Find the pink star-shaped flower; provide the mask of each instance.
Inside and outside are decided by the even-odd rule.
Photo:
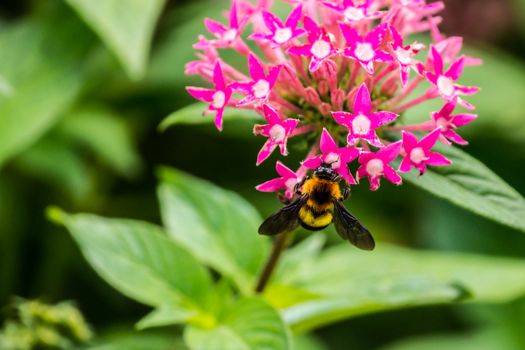
[[[356,95],[353,106],[353,113],[343,112],[331,112],[337,123],[347,127],[349,129],[348,142],[349,145],[355,145],[358,139],[365,140],[372,145],[378,147],[384,147],[374,130],[394,120],[399,116],[392,112],[383,111],[371,113],[371,101],[368,88],[364,82],[359,89]]]
[[[217,39],[212,42],[215,46],[215,47],[224,48],[232,46],[239,38],[242,30],[243,25],[239,22],[236,2],[237,1],[233,0],[229,18],[229,26],[225,26],[225,25],[214,20],[206,18],[204,22],[206,27],[208,31],[214,35]],[[197,49],[201,47],[196,46]]]
[[[196,87],[187,87],[186,89],[190,95],[199,100],[210,103],[208,110],[203,113],[215,112],[215,125],[218,130],[222,131],[223,125],[223,116],[224,110],[232,94],[232,89],[225,83],[225,79],[219,62],[217,62],[214,68],[213,75],[213,81],[215,85],[215,89],[208,89]]]
[[[374,74],[374,62],[390,62],[394,59],[387,53],[379,48],[385,35],[386,25],[382,24],[376,27],[364,38],[358,34],[357,30],[344,23],[340,23],[340,29],[348,45],[343,52],[344,56],[358,61],[368,74]]]
[[[304,166],[310,169],[316,169],[323,163],[329,164],[340,176],[350,184],[356,184],[355,180],[349,171],[347,164],[355,159],[359,156],[360,150],[352,147],[338,147],[337,143],[333,139],[327,130],[323,129],[320,141],[320,147],[322,154],[308,159],[303,162],[303,166]]]
[[[426,72],[426,77],[434,86],[438,94],[442,96],[444,100],[449,101],[457,98],[458,103],[468,109],[474,109],[474,107],[457,96],[461,95],[472,95],[478,92],[480,88],[474,87],[467,87],[455,83],[459,78],[463,71],[465,63],[463,56],[453,62],[448,70],[444,73],[444,67],[443,58],[434,46],[431,49],[432,63],[434,72]]]
[[[387,146],[376,153],[370,152],[362,152],[359,158],[360,167],[358,168],[357,175],[358,179],[368,177],[370,184],[370,189],[375,192],[380,186],[380,178],[384,177],[391,182],[399,186],[402,182],[402,180],[398,173],[388,164],[391,162],[398,156],[401,150],[402,141],[398,141]]]
[[[337,50],[335,49],[329,36],[324,29],[322,29],[309,17],[305,16],[303,22],[304,22],[304,26],[308,34],[308,39],[309,43],[303,46],[293,47],[288,50],[289,53],[296,55],[308,57],[311,59],[309,66],[309,70],[313,72],[317,71],[321,66],[321,64],[337,53]]]
[[[296,28],[302,16],[302,6],[300,5],[295,8],[290,14],[284,24],[282,22],[277,16],[268,11],[263,11],[262,14],[263,19],[266,26],[272,33],[256,33],[251,35],[249,39],[260,40],[264,40],[272,42],[276,48],[289,42],[295,38],[297,38],[305,34],[305,30],[301,28]]]
[[[415,135],[409,132],[403,131],[403,146],[405,154],[400,166],[399,171],[405,173],[410,171],[413,165],[420,173],[420,176],[424,174],[428,165],[433,166],[443,166],[451,164],[452,162],[442,155],[435,152],[431,152],[432,148],[438,140],[441,133],[440,128],[434,130],[418,141]]]
[[[452,101],[446,103],[439,112],[433,112],[432,117],[435,124],[434,127],[438,127],[441,133],[443,142],[449,145],[453,142],[460,145],[465,145],[469,143],[454,131],[459,127],[469,124],[477,118],[477,115],[473,114],[463,114],[451,115],[456,106],[456,101]]]
[[[254,102],[263,103],[267,101],[272,89],[277,81],[282,65],[276,66],[270,69],[268,75],[266,75],[262,64],[254,54],[250,54],[248,60],[250,76],[253,80],[252,82],[244,83],[236,83],[232,84],[232,88],[246,95],[247,96],[238,103],[239,106],[243,106]]]
[[[257,160],[257,165],[259,165],[270,156],[273,151],[279,146],[282,155],[286,156],[288,153],[286,144],[288,139],[297,126],[299,122],[297,119],[288,119],[282,120],[276,110],[270,106],[265,104],[263,107],[264,116],[269,124],[263,125],[255,125],[254,130],[254,135],[262,135],[269,138],[264,145],[258,155]]]
[[[398,64],[400,69],[402,85],[405,86],[407,82],[409,77],[410,69],[416,65],[416,62],[414,58],[424,46],[424,45],[417,43],[417,42],[411,45],[403,46],[403,39],[401,35],[393,26],[389,26],[393,41],[391,45],[394,59],[396,60]]]
[[[367,0],[360,4],[359,5],[359,1],[347,0],[343,0],[342,4],[335,4],[330,2],[322,1],[321,4],[325,6],[334,10],[342,16],[345,22],[356,22],[366,20],[374,20],[379,18],[384,14],[379,11],[374,11],[370,9],[371,5],[373,4],[373,0]]]
[[[302,167],[296,172],[294,172],[279,161],[276,161],[276,170],[280,177],[268,181],[261,184],[256,187],[257,190],[263,192],[274,192],[279,190],[284,189],[286,198],[291,199],[295,194],[295,188],[296,184],[300,183],[304,177],[306,172],[306,168]]]

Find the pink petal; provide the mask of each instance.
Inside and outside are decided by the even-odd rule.
[[[442,133],[448,139],[452,141],[457,144],[462,145],[466,145],[469,143],[465,140],[458,134],[452,130],[448,130]]]
[[[391,112],[384,111],[380,111],[380,112],[373,113],[374,119],[376,119],[378,123],[377,127],[382,126],[391,122],[397,119],[398,118],[398,114]]]
[[[376,51],[374,59],[378,61],[385,62],[391,62],[393,61],[393,57],[389,54],[385,52],[381,51]]]
[[[437,75],[442,75],[443,73],[443,61],[441,56],[435,47],[433,46],[431,50],[432,56],[433,57],[434,73]]]
[[[371,106],[371,101],[369,91],[365,83],[363,83],[359,89],[356,95],[353,106],[353,112],[355,115],[359,114],[363,114],[368,116],[370,114]]]
[[[311,45],[305,45],[301,46],[291,47],[288,51],[289,53],[300,56],[308,56],[308,57],[312,55],[311,52]]]
[[[453,117],[452,122],[455,125],[459,127],[462,126],[469,124],[477,118],[477,115],[473,114],[458,114]]]
[[[297,177],[295,173],[296,172],[294,172],[279,161],[277,161],[276,164],[276,170],[278,174],[282,177],[286,179],[291,178],[295,178]]]
[[[214,121],[216,128],[220,131],[224,130],[223,129],[223,118],[224,108],[222,108],[216,111],[216,115]]]
[[[437,128],[431,132],[424,137],[423,137],[419,143],[419,146],[423,148],[426,151],[430,150],[435,144],[439,138],[441,134],[441,128]]]
[[[222,24],[214,20],[207,18],[204,21],[206,27],[209,32],[218,36],[228,30],[228,28]]]
[[[438,153],[434,152],[430,152],[429,155],[429,159],[425,162],[429,165],[434,166],[443,166],[452,164],[452,161],[451,161],[442,155]]]
[[[279,76],[281,70],[283,66],[281,65],[279,65],[272,68],[269,73],[266,80],[267,80],[271,87],[273,87],[275,84]]]
[[[317,168],[321,165],[322,161],[321,156],[315,156],[317,157],[310,158],[302,162],[302,165],[307,168],[311,169],[315,169]]]
[[[263,10],[262,15],[264,22],[268,29],[269,29],[274,33],[278,28],[282,28],[284,26],[283,25],[280,19],[269,11]]]
[[[322,134],[320,140],[320,148],[323,153],[329,153],[337,149],[338,147],[337,143],[335,142],[329,133],[326,128],[323,128]]]
[[[278,112],[272,107],[268,104],[264,104],[263,107],[264,116],[267,121],[272,125],[277,124],[281,124],[281,119]]]
[[[456,106],[456,100],[452,100],[452,101],[447,102],[438,113],[438,117],[444,117],[448,119],[447,117],[453,112]]]
[[[356,30],[348,25],[344,23],[340,23],[339,27],[346,41],[349,45],[353,47],[357,43],[362,41],[362,39]]]
[[[412,166],[412,161],[411,163],[410,158],[408,154],[402,161],[399,168],[399,172],[401,172],[405,173],[409,172]]]
[[[256,165],[258,166],[259,165],[263,162],[270,156],[277,146],[277,145],[269,140],[263,145],[263,146],[259,153],[257,157],[257,161]]]
[[[256,56],[252,53],[250,53],[249,58],[249,63],[248,61],[250,76],[254,79],[252,80],[256,81],[265,77],[264,69],[261,63]]]
[[[314,42],[321,35],[321,31],[319,27],[314,20],[307,16],[305,16],[303,20],[304,28],[307,30],[308,34],[308,39],[310,42]]]
[[[374,130],[372,131],[367,135],[361,138],[367,140],[371,145],[379,148],[383,148],[384,146],[380,139],[378,137]]]
[[[384,37],[386,26],[385,22],[375,27],[366,37],[365,41],[371,43],[373,48],[375,48],[379,47]]]
[[[397,185],[399,185],[402,183],[402,179],[399,175],[391,166],[385,165],[384,170],[384,177],[391,182]]]
[[[341,161],[347,163],[352,161],[358,157],[360,153],[360,150],[356,148],[350,147],[342,147],[344,148],[339,148],[339,151],[338,151],[340,155]]]
[[[340,124],[346,126],[348,126],[351,118],[353,117],[352,114],[345,112],[333,112],[331,113],[335,121]]]
[[[377,156],[382,159],[385,163],[389,163],[395,159],[399,154],[401,150],[402,145],[402,141],[398,141],[394,143],[392,143],[381,150],[377,153]]]
[[[283,179],[278,178],[277,179],[273,179],[265,182],[257,186],[256,185],[256,190],[263,192],[274,192],[285,188]]]
[[[296,28],[302,16],[302,5],[299,5],[292,11],[286,21],[285,25],[290,28]]]
[[[230,15],[229,22],[230,28],[237,29],[239,29],[238,19],[237,12],[236,0],[232,0],[232,6],[230,11]]]
[[[213,79],[216,89],[223,89],[225,86],[225,82],[221,66],[219,61],[218,60],[214,68]]]
[[[454,80],[457,80],[460,76],[463,71],[464,67],[464,59],[462,56],[461,58],[455,61],[451,66],[445,75],[449,77]]]
[[[414,148],[418,145],[418,141],[415,135],[407,131],[403,131],[402,134],[403,146],[407,154]]]
[[[379,189],[380,185],[380,177],[378,176],[374,176],[376,177],[369,177],[370,186],[370,190],[375,191],[376,191]]]
[[[187,92],[193,97],[197,99],[201,100],[205,102],[209,102],[213,101],[213,96],[216,91],[208,89],[196,87],[186,87]]]
[[[460,94],[467,95],[472,95],[478,93],[480,90],[481,89],[477,87],[467,86],[456,86],[456,90],[457,90],[462,93]]]

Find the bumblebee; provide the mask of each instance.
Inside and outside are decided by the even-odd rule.
[[[312,177],[307,177],[300,183],[296,185],[295,190],[297,195],[295,199],[266,219],[259,228],[258,233],[264,235],[276,235],[294,230],[300,225],[304,228],[311,231],[319,231],[334,223],[336,231],[341,237],[362,250],[373,250],[375,246],[374,239],[370,233],[345,207],[343,203],[348,197],[350,192],[348,185],[345,181],[343,192],[341,192],[340,184],[342,179],[332,168],[329,164],[323,163],[313,173]]]

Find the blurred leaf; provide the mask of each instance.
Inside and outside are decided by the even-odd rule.
[[[118,57],[131,79],[141,79],[145,71],[152,38],[156,23],[164,4],[164,0],[106,0],[102,1],[82,0],[66,0],[79,14],[86,22],[100,37],[108,47]]]
[[[211,280],[206,270],[188,253],[174,242],[166,237],[163,231],[156,226],[144,222],[118,219],[108,219],[86,214],[68,215],[55,209],[49,209],[49,217],[55,221],[63,224],[67,227],[78,244],[87,260],[100,276],[115,288],[125,295],[142,303],[154,306],[173,305],[180,309],[199,310],[200,306],[206,300],[208,291],[211,286]]]
[[[258,350],[262,349],[275,350],[280,350],[291,349],[289,333],[278,312],[261,300],[253,298],[239,300],[231,309],[224,313],[215,327],[206,329],[190,326],[185,329],[184,338],[189,347],[194,350],[220,349],[237,350]]]
[[[313,335],[309,334],[302,334],[293,337],[294,349],[301,350],[329,350],[327,345],[323,344],[322,341]]]
[[[169,306],[163,306],[158,308],[139,321],[136,325],[137,329],[141,330],[154,327],[159,327],[172,325],[176,324],[180,324],[186,322],[191,318],[197,314],[195,311],[184,309],[177,308],[174,306],[167,305]]]
[[[434,148],[454,162],[451,166],[443,167],[435,167],[428,170],[425,176],[419,176],[413,172],[403,175],[406,180],[439,197],[447,200],[461,207],[492,220],[521,231],[525,231],[525,199],[516,191],[483,164],[479,161],[457,148],[440,145]]]
[[[83,68],[85,57],[92,43],[92,37],[79,20],[62,10],[38,20],[33,19],[11,26],[4,27],[0,34],[0,45],[2,53],[0,57],[0,73],[9,83],[12,90],[8,95],[0,95],[0,164],[29,146],[49,129],[76,98],[85,78]]]
[[[88,350],[167,350],[182,350],[187,348],[182,341],[171,335],[151,333],[142,333],[131,334],[127,335],[120,335],[109,340],[105,344],[88,347]]]
[[[452,350],[516,350],[523,349],[518,344],[514,344],[507,336],[506,331],[499,329],[488,329],[465,334],[433,335],[404,340],[395,343],[389,346],[384,347],[380,350],[439,350],[443,349]]]
[[[525,260],[502,258],[494,258],[478,255],[416,251],[382,244],[372,253],[354,250],[346,243],[324,251],[314,265],[309,264],[295,274],[293,286],[319,295],[319,298],[296,304],[281,311],[286,321],[295,331],[306,331],[334,321],[374,312],[426,304],[449,303],[465,299],[478,302],[504,302],[525,294]]]
[[[58,138],[45,137],[15,159],[14,165],[21,171],[38,179],[46,181],[51,185],[71,196],[75,200],[80,200],[87,197],[93,189],[93,180],[89,173],[87,168],[80,156],[76,153],[74,148],[70,147],[65,141]]]
[[[179,171],[172,169],[162,168],[160,174],[161,183],[158,189],[158,194],[163,222],[171,237],[189,250],[197,257],[221,273],[233,279],[242,291],[247,292],[253,289],[255,281],[255,277],[260,271],[269,249],[268,240],[259,236],[257,232],[261,219],[255,209],[247,202],[235,193],[224,190],[208,182],[196,178]]]
[[[159,130],[163,131],[174,125],[181,124],[187,124],[191,125],[200,124],[212,124],[214,121],[214,113],[204,116],[203,117],[203,112],[207,110],[207,104],[201,102],[197,102],[174,112],[164,119],[159,126]],[[223,118],[225,122],[238,119],[241,120],[248,120],[261,121],[262,117],[253,110],[243,110],[230,108],[226,108],[224,112]]]
[[[125,122],[119,118],[119,116],[109,109],[101,106],[81,106],[68,113],[66,117],[58,126],[58,132],[65,137],[70,138],[73,142],[77,142],[90,149],[96,154],[109,166],[119,173],[121,176],[130,177],[137,174],[141,166],[141,161],[137,151],[136,147]]]

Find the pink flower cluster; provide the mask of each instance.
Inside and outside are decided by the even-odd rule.
[[[187,91],[194,97],[209,104],[207,113],[214,113],[216,129],[222,130],[224,108],[250,109],[258,112],[267,122],[263,125],[255,125],[254,133],[267,139],[257,157],[257,165],[266,161],[277,147],[283,156],[288,155],[287,140],[301,137],[309,143],[310,151],[296,172],[279,162],[275,166],[280,177],[257,186],[257,190],[269,192],[283,190],[288,198],[294,195],[293,187],[305,176],[307,169],[314,169],[322,163],[329,164],[351,185],[363,178],[368,177],[371,190],[378,190],[382,176],[398,186],[402,181],[399,172],[407,172],[414,168],[422,175],[428,166],[445,166],[452,162],[432,149],[438,141],[448,145],[454,143],[463,145],[467,142],[457,133],[457,129],[473,121],[477,115],[467,113],[453,114],[457,106],[472,111],[474,106],[462,98],[478,92],[478,88],[461,85],[457,82],[466,66],[480,64],[479,60],[461,54],[462,37],[445,37],[437,28],[442,18],[436,15],[445,7],[441,1],[428,3],[424,0],[287,0],[289,13],[283,21],[284,14],[272,12],[273,0],[259,0],[255,3],[243,0],[233,0],[227,25],[207,18],[204,25],[213,37],[200,36],[195,46],[199,60],[187,63],[186,74],[198,74],[211,83],[213,88],[188,87]],[[442,99],[444,108],[430,114],[430,118],[418,124],[405,124],[402,120],[403,113],[416,105],[432,99]],[[242,72],[244,68],[228,64],[219,54],[227,48],[246,59],[249,76]],[[432,42],[426,46],[418,42],[406,43],[410,35],[429,31]]]

